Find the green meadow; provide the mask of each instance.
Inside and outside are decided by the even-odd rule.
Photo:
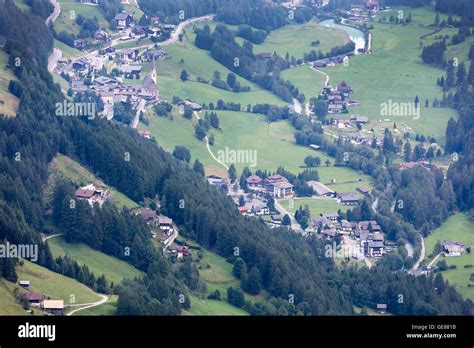
[[[337,29],[324,27],[320,25],[314,20],[303,24],[288,25],[276,30],[272,31],[263,44],[253,45],[255,53],[264,52],[276,52],[281,56],[285,56],[287,52],[292,56],[298,59],[303,59],[304,54],[309,52],[313,49],[317,51],[320,50],[324,53],[330,51],[332,47],[344,45],[350,41],[349,36],[343,31]],[[311,41],[320,40],[320,46],[311,46]]]
[[[63,256],[67,256],[76,261],[81,266],[85,264],[97,277],[104,274],[109,282],[119,283],[124,279],[133,279],[142,275],[140,271],[128,263],[93,249],[85,244],[70,244],[65,241],[63,237],[59,236],[48,240],[48,244],[52,253],[53,257]]]
[[[65,31],[69,33],[78,34],[80,31],[80,26],[74,23],[78,15],[81,15],[87,18],[92,18],[97,17],[99,22],[99,27],[104,28],[108,28],[109,24],[105,18],[102,12],[98,6],[94,6],[82,4],[74,0],[57,0],[61,7],[61,12],[54,24],[55,29],[58,33],[62,31]]]
[[[299,88],[300,92],[304,93],[306,98],[306,102],[308,102],[310,98],[319,95],[321,91],[324,86],[326,78],[323,74],[312,69],[310,65],[302,65],[296,67],[284,70],[281,74],[281,77],[291,82]]]
[[[77,304],[94,302],[100,300],[100,297],[95,294],[91,289],[75,280],[49,270],[31,262],[22,259],[23,265],[18,266],[16,270],[18,275],[18,280],[30,280],[31,284],[29,290],[34,292],[38,292],[52,299],[64,300],[64,305],[73,303]]]
[[[320,214],[329,213],[337,213],[339,209],[344,212],[348,208],[341,205],[334,199],[325,199],[307,198],[297,199],[285,199],[279,201],[286,210],[290,213],[294,213],[301,207],[305,208],[305,206],[308,206],[312,218],[318,217]]]
[[[15,96],[10,93],[8,89],[8,86],[11,80],[17,80],[16,76],[15,76],[11,70],[7,68],[8,60],[8,55],[2,50],[0,50],[0,114],[4,114],[6,116],[15,116],[19,106],[19,99]]]
[[[462,242],[468,247],[474,248],[474,221],[464,214],[459,213],[449,217],[444,223],[429,236],[425,239],[426,253],[428,255],[432,254],[435,246],[438,241],[441,243],[445,240],[450,240]],[[472,252],[470,254],[466,253],[457,257],[439,257],[436,263],[443,259],[447,262],[448,266],[452,265],[456,265],[456,269],[443,271],[442,273],[443,277],[456,287],[459,292],[464,298],[474,300],[474,282],[470,280],[470,275],[474,273],[474,255]],[[473,265],[471,268],[464,268],[465,265]]]
[[[422,47],[420,47],[420,36],[429,33],[434,29],[421,26],[417,22],[417,18],[424,20],[429,16],[430,10],[424,9],[413,9],[413,23],[405,26],[383,23],[373,22],[374,28],[371,32],[373,36],[373,54],[356,56],[350,59],[348,67],[341,65],[323,70],[330,75],[330,84],[334,85],[344,80],[353,87],[354,92],[351,96],[362,104],[351,108],[349,113],[367,116],[371,122],[369,126],[379,132],[379,120],[390,119],[391,123],[396,122],[400,131],[406,131],[413,134],[417,132],[429,136],[434,136],[438,142],[444,143],[446,125],[449,118],[458,116],[455,110],[444,108],[431,108],[434,98],[442,99],[442,91],[436,84],[437,78],[445,74],[442,70],[423,64],[420,57]],[[411,116],[381,116],[381,104],[391,101],[398,103],[413,103],[417,94],[421,102],[421,112],[419,120]],[[423,107],[426,99],[429,103],[429,108]]]

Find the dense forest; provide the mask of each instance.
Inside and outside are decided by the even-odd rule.
[[[436,11],[452,15],[457,15],[461,17],[461,22],[465,25],[470,26],[474,25],[474,3],[470,0],[436,0],[436,4],[435,9]]]
[[[60,117],[55,115],[55,103],[63,100],[59,86],[54,84],[45,67],[52,40],[50,32],[38,24],[38,32],[21,31],[15,24],[35,22],[30,16],[17,11],[10,0],[4,0],[6,15],[12,28],[0,27],[7,40],[5,47],[11,58],[19,57],[23,63],[14,70],[19,81],[15,89],[22,103],[15,118],[0,118],[0,239],[16,243],[36,243],[41,249],[40,264],[52,269],[56,268],[59,261],[53,261],[46,244],[41,243],[39,232],[50,233],[46,223],[46,204],[43,190],[48,178],[48,164],[59,153],[68,156],[82,164],[103,180],[138,202],[160,196],[163,213],[173,218],[183,235],[195,240],[204,247],[234,262],[237,255],[244,261],[252,279],[256,279],[272,298],[266,309],[253,304],[241,304],[240,290],[229,291],[234,302],[247,307],[254,314],[354,314],[353,304],[369,306],[382,301],[392,304],[398,291],[404,291],[406,303],[402,310],[389,306],[390,312],[408,314],[470,314],[472,303],[463,300],[448,283],[434,291],[442,280],[422,277],[415,278],[405,273],[392,273],[382,265],[379,269],[358,271],[337,268],[332,259],[324,257],[323,242],[304,238],[284,228],[269,230],[262,221],[240,216],[232,200],[212,187],[185,162],[176,159],[159,147],[155,141],[142,138],[136,131],[117,123],[76,117]],[[188,261],[174,268],[158,250],[143,259],[141,254],[133,263],[147,272],[142,279],[128,280],[114,289],[119,294],[118,314],[174,315],[190,305],[189,292],[198,288],[199,272]],[[128,213],[106,205],[102,209],[76,205],[77,212],[66,206],[72,188],[58,186],[55,193],[53,217],[70,242],[85,241],[102,251],[118,256],[122,248],[132,242],[131,251],[147,252],[146,226]],[[45,34],[45,46],[37,45],[36,50],[24,45],[27,36],[34,36]],[[14,279],[12,262],[1,263],[1,275]],[[381,186],[387,171],[379,166],[371,172],[381,171],[377,176]],[[369,153],[359,154],[361,163],[372,163]],[[259,291],[243,281],[242,286],[253,293]],[[95,236],[96,226],[101,226],[101,232]],[[65,216],[76,222],[63,221]]]
[[[312,17],[312,10],[308,9],[302,9],[292,10],[291,14],[286,10],[281,7],[269,6],[267,2],[263,0],[156,0],[152,1],[146,0],[139,0],[140,8],[149,16],[157,16],[168,22],[176,23],[189,18],[205,15],[213,13],[217,15],[216,19],[231,25],[238,25],[245,24],[268,32],[281,27],[289,23],[291,16],[294,21],[302,23],[308,20]]]

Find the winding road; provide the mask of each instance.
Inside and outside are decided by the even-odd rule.
[[[213,159],[227,170],[229,169],[229,166],[228,166],[223,162],[218,159],[214,154],[211,149],[209,141],[207,134],[206,137],[203,139],[205,140],[207,149],[209,153]],[[195,110],[194,113],[194,114],[198,121],[199,120],[201,119],[199,115]]]
[[[68,316],[72,316],[73,314],[83,310],[95,307],[103,304],[107,302],[109,298],[107,295],[96,293],[97,297],[98,296],[102,298],[98,301],[91,303],[84,304],[80,304],[68,305],[68,307],[73,307],[84,306],[73,310],[66,315]]]

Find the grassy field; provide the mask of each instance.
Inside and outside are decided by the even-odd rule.
[[[13,315],[28,315],[25,310],[24,310],[16,299],[13,292],[15,288],[18,288],[20,292],[24,291],[17,285],[2,278],[0,278],[0,316]]]
[[[282,78],[290,81],[299,88],[300,92],[304,93],[307,102],[312,97],[318,96],[324,86],[325,80],[325,76],[322,74],[314,70],[308,65],[302,65],[297,67],[289,69],[284,70],[281,74]]]
[[[2,50],[0,50],[0,114],[3,114],[7,116],[15,116],[19,106],[19,99],[8,91],[8,86],[11,80],[17,80],[16,76],[15,76],[11,70],[6,67],[8,63],[8,55]]]
[[[437,241],[451,240],[463,242],[466,247],[474,247],[474,222],[465,215],[459,213],[448,218],[448,220],[425,239],[426,251],[428,255],[432,253]],[[459,292],[464,298],[474,300],[474,287],[468,287],[468,284],[474,285],[474,282],[469,280],[470,275],[474,272],[474,268],[464,268],[464,265],[474,265],[474,255],[471,251],[471,255],[466,253],[458,257],[448,257],[444,258],[448,265],[455,265],[458,267],[453,270],[447,270],[442,272],[443,277],[456,287]],[[437,262],[442,259],[439,257]]]
[[[243,310],[233,306],[228,303],[224,301],[211,300],[207,299],[200,299],[191,295],[191,307],[188,312],[188,313],[192,315],[205,316],[226,315],[237,316],[242,316],[249,314]]]
[[[315,218],[324,213],[337,213],[339,209],[342,211],[346,211],[347,207],[341,205],[334,199],[323,199],[305,198],[300,199],[285,199],[279,201],[286,210],[290,213],[294,213],[301,207],[305,208],[306,204],[310,210],[311,214],[311,218]]]
[[[142,275],[140,271],[128,263],[93,249],[84,244],[69,244],[61,237],[56,237],[47,241],[53,257],[64,256],[66,255],[77,262],[81,266],[86,264],[91,271],[97,276],[104,274],[108,280],[116,284],[120,282],[124,279],[133,279]]]
[[[52,198],[52,194],[54,190],[54,184],[57,179],[65,179],[70,181],[77,185],[85,185],[92,182],[98,185],[102,184],[101,180],[97,178],[90,172],[79,164],[68,157],[59,154],[52,162],[50,165],[50,176],[47,187],[44,191],[48,201]],[[118,207],[121,208],[125,206],[129,208],[133,208],[138,207],[138,204],[120,192],[110,187],[111,194],[110,201]]]
[[[56,39],[54,41],[54,46],[61,50],[63,54],[63,57],[68,58],[72,58],[81,54],[81,51],[67,45],[61,41],[60,41]]]
[[[287,52],[296,58],[303,58],[304,54],[309,52],[313,49],[317,51],[320,50],[324,53],[330,51],[332,47],[343,45],[350,41],[349,36],[343,31],[337,29],[329,28],[320,25],[314,20],[304,24],[288,25],[276,30],[272,31],[263,44],[258,45],[254,45],[254,52],[269,52],[271,53],[276,52],[281,56],[285,56]],[[311,42],[315,40],[320,40],[320,45],[312,47]]]
[[[455,110],[443,108],[432,108],[431,105],[435,97],[441,100],[443,91],[436,85],[437,78],[445,74],[442,70],[428,66],[422,63],[421,58],[420,36],[429,33],[434,29],[420,26],[416,18],[424,21],[435,16],[434,12],[425,8],[412,10],[413,16],[413,23],[405,26],[386,24],[374,22],[373,37],[373,54],[357,56],[351,59],[348,67],[340,66],[324,69],[330,76],[330,84],[336,84],[343,80],[354,87],[353,98],[359,101],[362,105],[350,108],[350,112],[367,116],[371,122],[369,126],[379,130],[378,121],[389,117],[391,123],[397,122],[401,131],[405,130],[412,133],[417,132],[428,136],[433,135],[439,142],[444,143],[446,125],[449,118],[457,115]],[[422,105],[420,119],[415,119],[410,116],[381,116],[381,103],[396,102],[412,103],[418,94]],[[424,109],[424,101],[428,99],[430,107]]]
[[[15,0],[13,1],[18,8],[24,12],[29,13],[30,11],[30,6],[26,4],[24,0]]]
[[[214,154],[218,155],[220,150],[225,151],[226,146],[231,150],[246,150],[255,151],[257,159],[255,168],[249,168],[253,171],[256,169],[274,171],[281,165],[293,173],[297,173],[303,170],[304,162],[304,158],[309,155],[315,155],[314,151],[309,148],[298,146],[294,141],[294,136],[295,130],[290,124],[285,121],[281,121],[276,123],[268,123],[265,116],[241,112],[223,111],[217,111],[222,130],[215,133],[215,144],[213,147]],[[241,170],[251,163],[235,163],[236,169]],[[323,163],[328,157],[321,153],[318,153]]]
[[[97,17],[99,23],[99,27],[103,28],[109,28],[109,25],[102,12],[98,6],[94,6],[86,5],[80,3],[75,0],[59,0],[58,2],[61,7],[61,12],[54,24],[54,27],[57,32],[65,31],[69,33],[78,34],[80,30],[80,26],[74,23],[78,15],[81,15],[87,18],[92,18]]]
[[[69,304],[71,300],[75,297],[75,304],[96,302],[101,299],[92,290],[75,280],[54,272],[23,259],[24,265],[17,267],[18,280],[30,280],[31,284],[29,290],[35,292],[39,292],[53,299],[63,299],[65,304]]]

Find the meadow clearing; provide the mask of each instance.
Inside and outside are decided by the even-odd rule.
[[[79,186],[86,185],[92,183],[96,185],[101,185],[104,183],[85,168],[75,161],[66,156],[61,155],[57,155],[50,165],[50,176],[48,179],[48,184],[45,190],[46,201],[50,201],[52,199],[52,195],[54,191],[54,186],[58,179],[67,180]],[[128,208],[133,208],[138,207],[138,204],[119,191],[113,188],[110,188],[110,201],[121,209],[124,205]]]
[[[431,255],[438,240],[441,244],[444,240],[449,240],[463,242],[466,247],[474,247],[474,221],[461,212],[451,216],[437,229],[425,239],[426,255]],[[471,252],[470,254],[466,253],[460,256],[454,257],[445,257],[441,256],[437,259],[436,263],[443,259],[445,260],[448,266],[452,265],[456,265],[456,269],[451,269],[441,272],[444,278],[451,284],[455,286],[459,292],[464,298],[474,300],[474,281],[470,281],[470,277],[474,272],[474,254]],[[464,265],[471,265],[471,268],[465,268]],[[436,255],[432,255],[430,260]]]
[[[59,236],[48,240],[48,244],[52,254],[55,258],[59,256],[63,257],[66,256],[74,260],[81,266],[85,264],[96,277],[100,276],[104,274],[109,282],[119,283],[124,279],[133,279],[142,275],[140,271],[128,263],[93,249],[85,244],[68,244],[62,236]]]
[[[25,280],[30,280],[31,284],[28,291],[43,293],[42,294],[53,299],[64,300],[64,304],[77,304],[94,302],[100,300],[100,297],[95,294],[91,289],[84,285],[73,279],[51,271],[34,263],[30,262],[26,260],[22,260],[23,264],[16,268],[18,279]]]
[[[7,67],[8,63],[8,55],[2,50],[0,50],[0,114],[3,114],[9,117],[15,116],[17,111],[19,107],[19,99],[15,96],[9,92],[8,87],[11,80],[18,80],[11,70]]]
[[[436,85],[437,79],[445,74],[442,70],[424,64],[420,57],[421,52],[420,37],[434,30],[420,25],[417,21],[425,21],[430,17],[434,19],[435,13],[428,9],[412,9],[413,22],[404,26],[387,23],[372,22],[374,28],[371,32],[373,36],[373,54],[355,56],[350,59],[348,66],[339,65],[335,67],[322,69],[330,75],[330,84],[334,85],[344,80],[353,87],[354,91],[351,97],[359,101],[361,105],[349,108],[351,114],[357,114],[367,116],[371,122],[368,127],[372,127],[380,134],[379,120],[389,119],[391,124],[397,123],[399,131],[406,131],[413,134],[417,132],[429,136],[433,136],[439,143],[444,143],[446,124],[450,117],[457,117],[456,110],[445,108],[432,108],[434,98],[441,100],[443,94],[441,88]],[[400,116],[396,115],[381,115],[382,103],[414,103],[416,95],[420,98],[421,106],[420,117],[413,115]],[[428,100],[429,107],[425,108],[425,100]]]

